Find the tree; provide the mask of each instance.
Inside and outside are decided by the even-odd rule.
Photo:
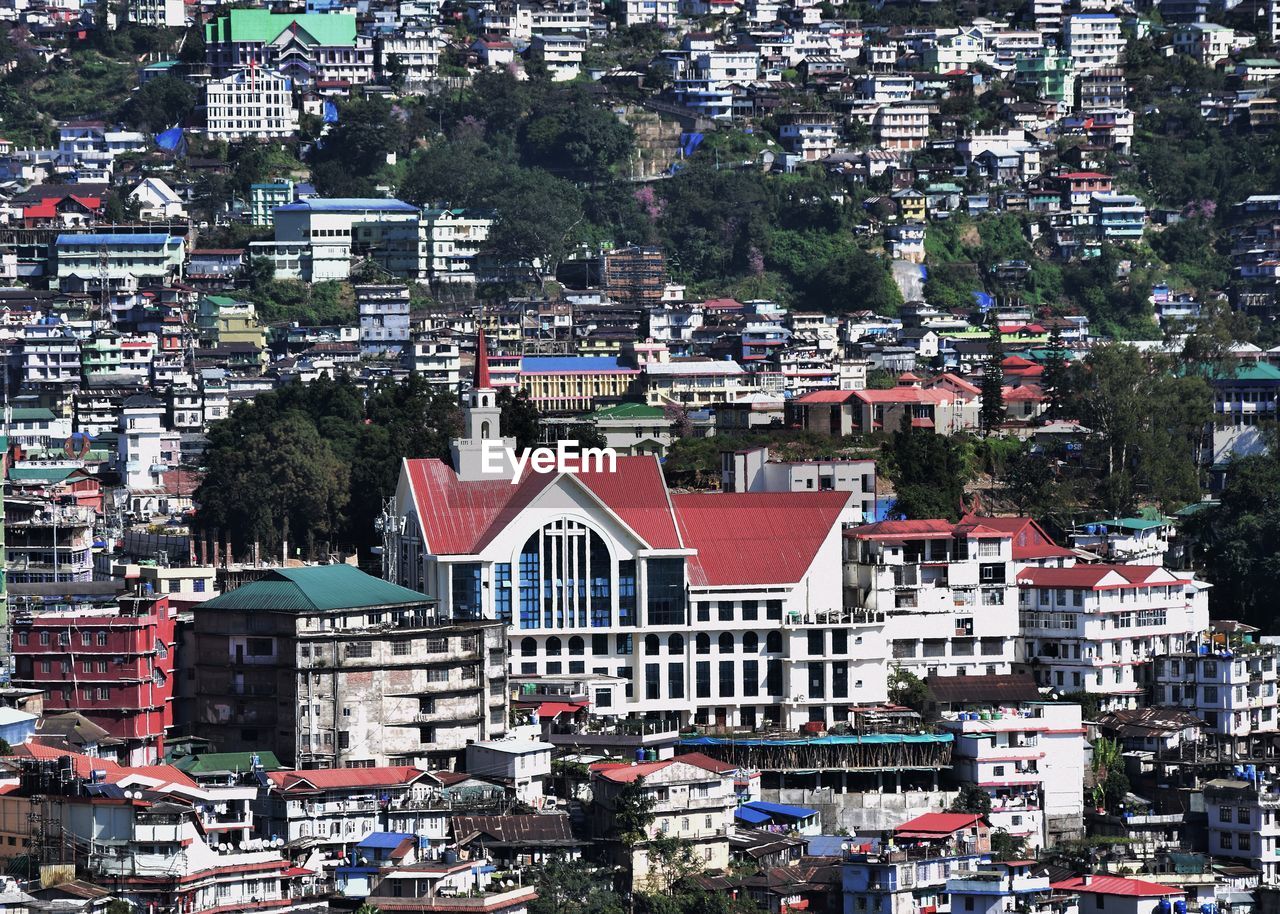
[[[656,817],[653,811],[656,801],[644,788],[645,778],[641,776],[624,786],[618,793],[614,800],[613,821],[614,829],[621,844],[629,850],[648,840],[648,831]]]
[[[608,876],[586,861],[569,861],[554,858],[541,866],[537,872],[538,897],[528,904],[529,914],[624,914],[625,910],[619,895],[614,892]]]
[[[1026,852],[1026,843],[1024,838],[1011,835],[1007,830],[1002,828],[991,831],[991,853],[994,861],[1008,861],[1022,859]]]
[[[161,132],[181,123],[194,108],[196,100],[195,91],[190,84],[181,79],[169,76],[161,76],[145,83],[131,95],[119,111],[119,117],[132,126],[154,132]]]
[[[986,790],[974,784],[964,784],[961,788],[957,797],[952,803],[950,809],[954,812],[960,812],[986,816],[990,814],[992,807],[991,797]]]
[[[540,413],[530,399],[528,390],[523,388],[513,395],[508,388],[504,388],[498,393],[497,404],[500,409],[500,422],[503,435],[515,439],[517,451],[523,451],[537,446],[540,440]]]
[[[388,55],[385,68],[386,77],[389,85],[398,92],[403,89],[407,76],[407,68],[401,56],[395,53]]]
[[[645,845],[646,861],[649,869],[648,890],[652,892],[660,891],[672,895],[687,878],[704,870],[704,864],[695,855],[691,843],[675,837],[660,834]]]
[[[888,471],[895,488],[894,516],[911,519],[957,518],[970,471],[962,455],[960,442],[952,437],[912,425],[908,411],[904,411],[900,425],[884,448],[889,461]]]
[[[900,667],[895,667],[890,673],[888,681],[888,692],[891,702],[909,708],[919,713],[924,711],[928,696],[928,688],[924,681],[917,675]]]
[[[1047,418],[1052,420],[1064,418],[1064,404],[1068,394],[1068,377],[1066,355],[1059,322],[1055,320],[1050,329],[1047,351],[1042,378],[1042,389],[1048,401],[1046,412]]]
[[[989,435],[998,430],[1005,420],[1005,407],[1003,389],[1003,343],[997,312],[993,309],[990,315],[987,354],[980,389],[981,401],[979,423],[985,434]]]
[[[348,101],[340,107],[339,121],[320,142],[311,159],[313,181],[325,196],[345,197],[374,196],[375,176],[386,167],[388,154],[407,150],[407,139],[403,120],[395,113],[387,100],[376,96],[366,99]]]
[[[1092,771],[1094,785],[1091,792],[1091,797],[1097,809],[1118,813],[1121,805],[1129,789],[1129,780],[1125,772],[1123,754],[1119,744],[1106,738],[1100,738],[1093,743],[1093,754]]]
[[[209,434],[210,449],[206,450],[206,475],[195,496],[203,528],[234,536],[241,544],[257,542],[272,553],[288,542],[290,548],[302,542],[311,556],[317,541],[325,541],[338,531],[343,510],[350,498],[348,466],[336,459],[330,442],[323,438],[310,418],[300,413],[286,413],[257,428],[246,428],[244,423],[223,422],[212,427]]]
[[[134,914],[135,907],[127,901],[122,899],[114,899],[107,905],[106,914]]]

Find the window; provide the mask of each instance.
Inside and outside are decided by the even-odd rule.
[[[781,634],[776,631],[770,631],[766,636],[766,653],[781,653],[782,649],[782,643]]]
[[[86,631],[81,633],[81,646],[90,646],[92,643],[92,633],[90,632]]]
[[[744,621],[756,621],[759,615],[758,608],[758,601],[743,601],[742,606],[742,617]]]
[[[810,630],[807,634],[807,651],[809,656],[818,657],[824,656],[824,632],[821,630]]]
[[[766,694],[772,697],[782,697],[782,667],[781,660],[776,658],[772,658],[766,661]]]
[[[647,622],[652,625],[684,625],[685,619],[684,560],[676,558],[651,559],[646,562],[648,594]]]
[[[660,692],[660,665],[656,663],[645,664],[645,698],[648,700],[657,700],[661,697]]]
[[[472,619],[481,618],[481,563],[462,563],[453,565],[451,569],[452,599],[453,614],[455,618]]]
[[[734,653],[734,638],[731,633],[725,632],[719,636],[717,646],[719,654]]]
[[[427,681],[430,683],[444,683],[448,682],[449,677],[447,668],[432,668],[427,671]]]
[[[682,699],[685,697],[684,674],[684,667],[683,663],[669,663],[667,668],[668,676],[668,697],[674,699]]]
[[[718,693],[719,697],[726,698],[733,697],[735,690],[735,668],[734,661],[720,661],[719,666],[719,689]]]
[[[404,639],[400,639],[392,642],[392,656],[406,656],[410,654],[410,649],[411,645],[409,641]]]
[[[631,634],[620,634],[615,636],[615,653],[621,656],[630,656],[633,652],[633,639]]]
[[[671,634],[667,640],[667,649],[669,654],[676,655],[683,654],[685,645],[683,636],[679,634]]]
[[[29,644],[29,632],[25,631],[20,631],[17,636],[17,643],[24,646]]]
[[[746,697],[756,697],[759,693],[759,679],[760,677],[758,660],[747,660],[743,662],[743,695]]]
[[[346,647],[346,656],[349,658],[370,658],[372,655],[372,641],[354,641],[348,643]]]
[[[711,680],[710,663],[706,661],[700,661],[695,664],[696,697],[701,698],[711,698]]]
[[[562,651],[562,643],[559,637],[553,636],[547,639],[545,647],[545,652],[547,656],[559,656]]]
[[[782,600],[770,600],[766,602],[766,619],[779,622],[782,618]]]
[[[734,617],[734,603],[731,601],[721,601],[717,603],[718,609],[718,615],[717,617],[719,621],[733,621]]]
[[[1220,848],[1227,850],[1233,849],[1233,843],[1231,833],[1227,832],[1220,832]]]
[[[660,653],[660,641],[657,635],[651,634],[645,637],[644,646],[644,654],[651,656]]]
[[[710,637],[705,633],[698,633],[695,637],[695,650],[697,654],[710,654]]]
[[[1249,824],[1251,820],[1250,808],[1245,807],[1237,807],[1237,822],[1241,824]]]
[[[495,616],[498,621],[510,624],[512,620],[512,590],[511,586],[512,574],[512,568],[511,563],[496,563],[494,567],[494,596]]]
[[[637,625],[636,614],[636,564],[634,560],[619,561],[619,582],[618,587],[619,601],[619,624],[623,626],[633,626]]]

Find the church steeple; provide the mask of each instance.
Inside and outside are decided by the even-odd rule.
[[[491,449],[497,447],[509,454],[514,453],[515,439],[503,438],[501,432],[501,411],[497,403],[497,394],[490,377],[488,348],[484,328],[478,330],[472,390],[464,410],[465,437],[452,440],[451,448],[454,467],[460,479],[467,480],[490,478],[510,478],[515,472],[509,461],[504,461],[504,471],[497,474],[486,471],[485,452],[487,440]]]

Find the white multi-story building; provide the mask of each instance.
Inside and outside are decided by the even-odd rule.
[[[648,23],[656,23],[660,25],[667,25],[675,22],[679,17],[679,0],[623,0],[621,7],[623,21],[626,26],[630,26]]]
[[[1119,17],[1108,13],[1080,13],[1067,18],[1063,25],[1065,47],[1077,72],[1115,66],[1120,63],[1125,44],[1121,31],[1121,21]]]
[[[675,838],[693,849],[693,860],[704,869],[728,870],[729,864],[729,831],[738,802],[730,765],[717,769],[706,756],[688,755],[669,760],[645,763],[597,764],[592,769],[592,827],[594,835],[608,846],[616,862],[629,868],[632,890],[665,890],[664,878],[671,879],[665,868],[651,865],[650,842],[659,837]],[[619,827],[616,818],[618,799],[627,789],[638,789],[651,804],[653,820],[647,828],[645,838],[629,849],[616,843]]]
[[[789,152],[800,157],[806,161],[816,161],[834,153],[837,149],[840,138],[840,129],[833,114],[826,113],[810,113],[788,116],[779,128],[779,140]]]
[[[120,474],[126,487],[133,491],[161,486],[163,472],[169,469],[169,463],[175,459],[174,448],[177,436],[165,428],[164,418],[167,411],[165,404],[146,394],[137,394],[124,401],[120,421],[118,448]]]
[[[1068,692],[1082,691],[1098,695],[1106,708],[1135,707],[1145,692],[1150,664],[1156,656],[1191,651],[1199,634],[1209,626],[1206,586],[1188,574],[1153,566],[1092,564],[1057,568],[1029,567],[1017,572],[1023,661],[1042,685]]]
[[[415,25],[407,25],[402,31],[386,36],[380,40],[379,49],[380,68],[384,74],[389,74],[393,66],[399,68],[404,80],[404,90],[411,92],[426,86],[438,74],[441,53],[447,42],[442,32],[436,28],[427,28]]]
[[[884,633],[894,665],[921,675],[1009,674],[1016,659],[1015,643],[1009,636],[1016,629],[1017,613],[1011,533],[974,523],[954,524],[946,520],[885,521],[855,528],[845,534],[845,567],[846,605],[885,617]]]
[[[543,62],[553,81],[568,81],[576,78],[581,71],[581,66],[587,43],[585,38],[568,35],[539,34],[534,36],[530,48],[530,54]]]
[[[464,438],[455,441],[455,470],[440,460],[407,460],[401,472],[387,552],[389,578],[439,595],[442,613],[456,617],[496,619],[507,624],[511,672],[523,676],[603,673],[627,680],[626,700],[611,713],[653,715],[673,722],[752,727],[769,723],[795,730],[807,722],[845,720],[851,705],[881,701],[887,696],[883,629],[875,612],[846,610],[841,581],[841,527],[861,518],[860,497],[848,492],[676,494],[668,491],[655,456],[618,456],[615,464],[558,472],[527,472],[517,478],[502,447],[515,448],[502,434],[483,342]],[[499,458],[497,471],[484,460],[492,448]]]
[[[256,68],[237,70],[225,77],[211,81],[205,85],[205,135],[227,141],[285,139],[293,137],[299,128],[299,113],[293,104],[291,80],[277,71]]]
[[[129,21],[147,26],[174,28],[183,28],[186,24],[185,6],[183,0],[129,0],[127,13]]]
[[[1062,25],[1064,0],[1029,0],[1031,11],[1031,16],[1036,28],[1044,35],[1051,34],[1055,36],[1060,32]]]
[[[877,109],[874,119],[874,127],[878,144],[885,149],[894,150],[914,150],[923,148],[928,137],[929,129],[929,108],[925,104],[909,102],[883,105]]]
[[[460,350],[457,343],[427,339],[420,339],[414,341],[413,348],[411,370],[424,376],[430,385],[443,387],[455,391],[459,390],[461,378],[461,359]]]
[[[1211,732],[1221,737],[1243,740],[1254,734],[1277,733],[1277,674],[1275,649],[1265,646],[1251,652],[1233,652],[1214,648],[1206,642],[1195,646],[1200,650],[1156,658],[1153,671],[1153,700],[1158,706],[1183,708],[1199,717]]]
[[[457,208],[428,208],[422,212],[419,224],[419,262],[425,265],[427,277],[436,282],[451,283],[474,283],[476,279],[476,260],[487,241],[494,222],[492,214],[475,212]]]
[[[401,285],[356,285],[354,289],[359,320],[360,344],[362,355],[398,357],[409,343],[410,334],[409,329],[411,302],[408,287]]]
[[[1269,775],[1258,771],[1254,778],[1249,780],[1223,778],[1208,781],[1204,786],[1203,791],[1209,838],[1208,849],[1212,855],[1239,861],[1259,874],[1264,885],[1275,885],[1280,879],[1280,797],[1280,788]]]
[[[967,677],[961,690],[969,694],[942,714],[939,726],[954,735],[953,772],[958,780],[979,786],[991,796],[992,808],[988,818],[993,829],[1001,829],[1026,841],[1029,848],[1040,848],[1066,836],[1079,837],[1082,832],[1083,803],[1081,789],[1085,741],[1080,705],[1033,701],[983,700],[984,677]],[[1028,677],[1024,677],[1035,693],[1035,686]]]

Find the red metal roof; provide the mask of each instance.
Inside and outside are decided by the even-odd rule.
[[[985,518],[967,518],[957,525],[943,519],[905,520],[886,520],[851,528],[846,535],[864,539],[896,539],[929,538],[958,535],[992,538],[1008,538],[1010,533],[985,524]]]
[[[851,390],[817,390],[804,394],[795,401],[801,404],[844,403],[853,398],[855,392]]]
[[[1051,888],[1060,890],[1108,895],[1135,897],[1180,896],[1187,894],[1183,889],[1171,886],[1141,880],[1109,875],[1094,874],[1087,876],[1078,876],[1052,883]]]
[[[1180,579],[1160,566],[1086,564],[1063,568],[1048,568],[1030,567],[1018,572],[1017,581],[1020,585],[1042,587],[1101,589],[1126,588],[1154,584],[1180,584]]]
[[[698,552],[689,559],[689,581],[696,586],[718,586],[799,582],[854,495],[845,492],[781,493],[692,493],[671,495],[685,544]]]
[[[543,702],[537,707],[538,718],[553,718],[562,713],[574,714],[586,707],[586,703],[550,702]]]
[[[365,768],[312,769],[298,771],[284,771],[267,773],[273,785],[285,792],[304,792],[329,789],[407,786],[428,773],[410,766],[384,766]]]
[[[983,822],[983,817],[977,814],[959,813],[927,813],[907,821],[894,830],[896,836],[931,837],[947,837],[960,830],[973,827]]]
[[[438,459],[406,460],[406,466],[428,549],[435,554],[472,554],[482,549],[559,476],[555,473],[528,473],[516,486],[505,480],[459,481],[454,470]],[[582,471],[572,475],[652,548],[665,549],[682,547],[661,470],[655,456],[619,456],[615,472]]]

